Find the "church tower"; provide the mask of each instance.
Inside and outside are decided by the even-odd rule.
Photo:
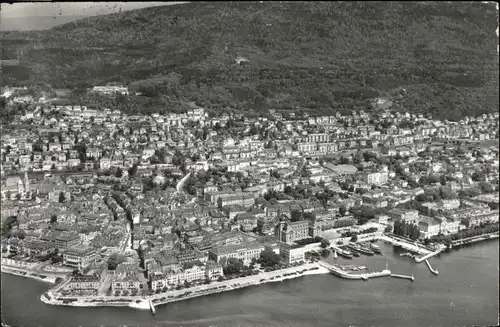
[[[30,190],[29,178],[28,177],[27,171],[25,171],[24,174],[24,189],[27,194]]]

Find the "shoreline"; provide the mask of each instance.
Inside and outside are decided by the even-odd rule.
[[[54,284],[56,283],[55,278],[56,280],[56,277],[44,275],[47,277],[43,278],[39,277],[40,274],[35,273],[27,271],[22,269],[10,267],[5,267],[3,264],[1,267],[1,273],[4,273],[22,277],[28,278],[47,283]]]
[[[294,267],[262,273],[255,275],[201,285],[195,286],[187,289],[175,290],[157,294],[122,297],[106,296],[92,296],[88,297],[66,296],[55,295],[52,291],[57,288],[53,287],[46,292],[40,295],[40,300],[44,303],[50,305],[80,307],[128,307],[141,310],[151,310],[150,300],[154,307],[168,303],[177,302],[193,298],[235,290],[252,286],[258,286],[265,283],[280,282],[287,280],[309,275],[326,274],[333,273],[320,262],[313,262]],[[30,278],[36,280],[55,284],[55,276],[49,276],[42,278],[38,277],[39,274],[27,271],[14,267],[8,267],[2,266],[2,273],[10,274]],[[370,238],[392,243],[388,240],[399,242],[385,235],[374,235]],[[343,279],[361,279],[351,276],[342,276],[338,274],[332,274]],[[377,272],[383,276],[390,275],[389,271]],[[435,254],[429,251],[429,254]]]
[[[170,291],[165,293],[156,294],[145,296],[127,297],[126,299],[118,297],[107,297],[85,298],[79,299],[76,297],[55,297],[50,290],[40,296],[40,300],[44,303],[50,305],[54,305],[80,307],[128,307],[143,310],[150,310],[149,300],[156,306],[181,301],[193,298],[235,290],[252,286],[257,286],[262,284],[282,281],[310,275],[327,274],[331,272],[317,263],[309,263],[301,266],[269,272],[257,275],[238,278],[221,282],[214,282],[210,284],[197,286],[187,289]],[[64,303],[64,300],[69,301],[71,298],[76,300]]]

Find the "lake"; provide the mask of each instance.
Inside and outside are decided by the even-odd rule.
[[[391,245],[380,243],[384,255],[369,257],[364,256],[350,260],[338,258],[334,261],[341,264],[355,264],[364,265],[371,269],[384,269],[387,261],[389,268],[393,273],[415,275],[415,281],[384,277],[363,282],[344,280],[332,275],[314,275],[217,294],[159,306],[155,317],[148,311],[142,311],[126,308],[80,308],[51,306],[40,302],[39,297],[51,285],[20,277],[2,274],[2,308],[5,322],[13,326],[157,326],[328,326],[435,326],[494,325],[498,323],[499,302],[499,239],[476,244],[434,257],[429,260],[433,267],[439,271],[439,276],[432,275],[425,263],[417,264],[409,257],[400,257],[398,251]]]

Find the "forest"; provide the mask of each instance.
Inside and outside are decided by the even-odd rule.
[[[45,82],[56,88],[83,89],[112,82],[127,84],[133,92],[141,92],[143,99],[129,99],[128,109],[156,111],[175,110],[185,101],[193,101],[216,112],[229,109],[259,113],[272,109],[290,109],[301,108],[324,114],[345,110],[370,109],[370,99],[381,96],[394,97],[394,110],[431,113],[436,118],[459,119],[464,116],[496,111],[499,105],[497,38],[496,33],[498,15],[494,5],[469,2],[454,3],[436,2],[200,2],[174,6],[156,7],[88,18],[56,27],[48,31],[2,32],[2,59],[19,59],[19,66],[10,66],[5,70],[2,83],[8,85],[22,85]],[[235,61],[239,56],[249,60],[241,65]],[[402,87],[405,91],[404,97],[397,93]]]

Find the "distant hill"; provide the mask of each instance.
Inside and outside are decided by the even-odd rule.
[[[19,31],[42,30],[47,30],[59,25],[62,25],[74,21],[87,17],[79,15],[77,16],[63,16],[53,15],[51,16],[34,16],[12,17],[2,17],[0,21],[0,30],[5,31]]]
[[[82,88],[113,81],[128,84],[164,110],[181,101],[195,100],[200,104],[216,110],[226,107],[259,111],[269,108],[303,108],[329,113],[341,110],[368,109],[369,100],[381,96],[394,97],[402,87],[407,91],[394,102],[397,109],[431,113],[436,117],[458,119],[463,116],[495,111],[499,108],[497,36],[498,15],[494,5],[478,3],[414,2],[200,2],[174,6],[155,7],[115,14],[88,18],[41,32],[2,32],[3,59],[19,59],[23,68],[6,71],[4,82],[12,84],[27,79],[49,83],[57,88]]]

